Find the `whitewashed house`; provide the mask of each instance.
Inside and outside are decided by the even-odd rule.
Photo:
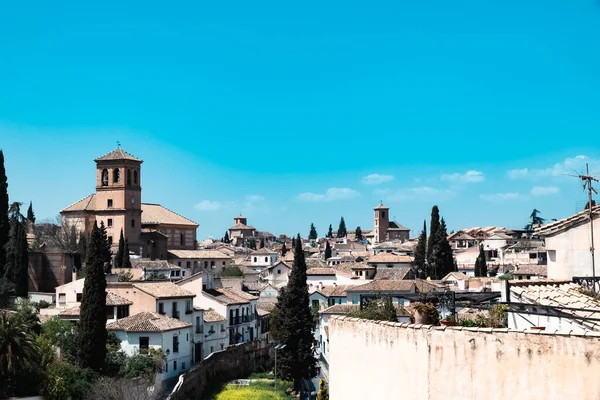
[[[279,261],[275,263],[262,270],[260,274],[259,279],[263,282],[265,282],[277,288],[287,285],[291,268],[289,265],[282,261]]]
[[[251,268],[261,270],[274,264],[279,260],[279,253],[273,250],[265,248],[260,249],[255,251],[250,254]]]
[[[229,345],[229,341],[226,317],[213,310],[208,310],[204,312],[204,326],[203,353],[205,357],[216,351],[222,350]]]
[[[191,342],[192,338],[192,327],[190,323],[154,312],[142,312],[108,324],[107,331],[113,331],[121,343],[121,349],[130,356],[150,348],[161,349],[165,358],[164,371],[157,376],[158,381],[175,377],[187,371],[193,363]]]
[[[411,268],[414,261],[414,257],[410,256],[402,255],[397,255],[389,253],[381,252],[376,255],[372,257],[367,260],[367,264],[373,266],[377,268]]]
[[[225,268],[231,266],[233,263],[233,258],[229,255],[217,250],[209,250],[205,249],[193,250],[187,250],[168,250],[169,263],[176,265],[182,268],[186,271],[186,276],[189,276],[198,272],[203,271],[212,272],[218,274]]]

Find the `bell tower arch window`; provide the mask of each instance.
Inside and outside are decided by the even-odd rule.
[[[113,183],[119,183],[120,181],[120,170],[117,168],[116,167],[113,171]]]
[[[130,186],[132,181],[131,171],[132,170],[128,169],[126,170],[127,184],[129,186]]]
[[[134,185],[137,185],[138,183],[138,174],[137,170],[134,170],[133,173],[133,181]]]
[[[103,169],[101,175],[101,185],[104,186],[108,186],[108,182],[109,180],[108,175],[108,171],[107,169]]]

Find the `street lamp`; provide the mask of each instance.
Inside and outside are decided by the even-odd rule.
[[[286,346],[286,344],[280,344],[276,346],[275,345],[274,351],[275,349],[275,360],[274,379],[274,389],[275,395],[276,397],[277,385],[277,354],[278,350],[281,350],[285,348]]]

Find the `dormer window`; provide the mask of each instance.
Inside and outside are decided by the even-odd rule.
[[[109,181],[108,175],[108,171],[107,169],[103,169],[101,175],[101,185],[104,186],[108,186],[108,179]]]
[[[113,171],[113,183],[119,183],[120,181],[120,170],[117,168],[116,167]]]

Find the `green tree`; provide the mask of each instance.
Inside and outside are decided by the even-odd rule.
[[[310,230],[308,237],[309,240],[316,240],[318,237],[318,235],[315,227],[313,223],[311,223]]]
[[[292,243],[291,245],[292,251],[295,249],[296,241],[294,237],[292,239]]]
[[[370,301],[366,306],[358,310],[350,312],[348,316],[355,318],[361,318],[363,319],[398,322],[396,310],[392,302],[391,297],[386,297],[384,298]]]
[[[483,245],[479,245],[479,253],[477,259],[476,257],[475,266],[475,276],[478,277],[486,277],[487,275],[487,267],[485,251],[484,250]]]
[[[320,379],[319,386],[319,391],[317,395],[317,400],[329,400],[329,397],[327,387],[324,380],[322,379]]]
[[[363,239],[362,231],[359,225],[356,229],[355,234],[356,240],[360,241],[364,240]]]
[[[78,358],[79,363],[83,368],[87,367],[99,372],[103,366],[106,355],[106,340],[107,336],[106,325],[106,280],[104,270],[105,262],[105,252],[107,245],[101,228],[95,223],[91,234],[86,263],[86,274],[80,310],[80,328]]]
[[[4,163],[4,158],[3,151],[0,149],[0,277],[2,277],[4,273],[4,266],[6,258],[5,246],[9,239],[10,229],[10,224],[8,215],[9,209],[8,183]]]
[[[294,252],[294,262],[287,286],[280,292],[273,323],[274,327],[273,331],[275,340],[286,345],[278,357],[278,370],[283,378],[288,378],[294,381],[295,388],[300,390],[302,386],[302,379],[309,379],[315,376],[316,370],[316,360],[314,354],[314,332],[315,326],[309,305],[306,269],[306,263],[300,236],[298,235]]]
[[[414,255],[414,265],[418,275],[422,278],[426,277],[427,269],[426,263],[427,253],[426,249],[427,247],[427,234],[426,221],[424,221],[423,228],[419,236],[417,244]]]
[[[343,217],[341,217],[337,233],[337,237],[340,238],[346,237],[347,235],[347,233],[345,221]]]
[[[332,257],[332,249],[329,243],[329,241],[326,241],[325,254],[325,260],[326,260]]]
[[[431,256],[431,263],[429,266],[431,279],[440,279],[450,272],[454,270],[454,261],[452,249],[447,239],[447,231],[444,219],[442,218],[441,223],[437,231],[437,237],[435,241]]]
[[[35,223],[35,215],[32,206],[32,201],[30,201],[30,203],[29,207],[27,211],[27,220],[32,223]]]
[[[246,239],[245,244],[247,248],[254,250],[256,250],[256,241],[253,237]]]
[[[102,238],[102,247],[100,253],[104,266],[105,272],[110,273],[112,257],[111,245],[108,241],[108,237],[106,228],[103,222],[101,222],[99,228],[100,233]]]
[[[282,245],[281,252],[282,258],[287,252],[287,248],[285,242]]]
[[[545,220],[544,218],[540,217],[541,212],[538,210],[534,208],[531,214],[530,215],[530,221],[524,228],[525,231],[530,235],[531,235],[535,227],[544,224]]]
[[[433,265],[432,254],[439,236],[438,232],[440,227],[440,222],[439,209],[437,205],[434,205],[432,208],[431,216],[429,237],[427,245],[427,260],[428,268],[427,275],[429,276],[433,275],[431,269]]]
[[[132,268],[132,265],[130,259],[130,252],[127,238],[125,241],[121,266],[123,268]]]
[[[328,232],[326,236],[328,238],[333,238],[333,235],[332,226],[330,223],[328,230]]]
[[[260,248],[264,248],[265,247],[265,243],[264,238],[261,238],[260,243]]]
[[[228,231],[226,231],[224,236],[222,240],[223,243],[230,243],[230,240],[229,236]]]
[[[9,211],[10,217],[10,231],[9,240],[5,246],[6,255],[6,259],[4,267],[4,277],[13,284],[14,294],[19,297],[26,297],[28,293],[28,253],[27,234],[24,217],[20,214],[20,203],[15,202],[11,206]]]
[[[115,256],[114,263],[115,268],[122,268],[124,251],[125,243],[124,234],[123,236],[123,231],[121,228],[117,252]]]

